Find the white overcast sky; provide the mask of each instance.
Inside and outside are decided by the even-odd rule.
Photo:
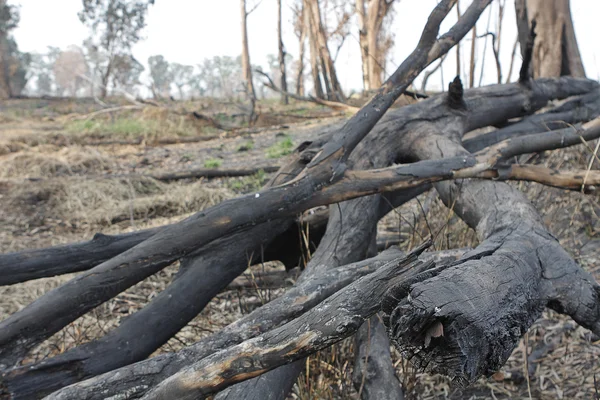
[[[155,5],[150,8],[145,31],[146,39],[133,47],[134,56],[145,65],[149,56],[163,54],[168,61],[194,65],[205,59],[218,55],[238,56],[241,52],[239,0],[157,0]],[[21,22],[14,34],[21,50],[28,52],[45,52],[48,46],[66,47],[73,44],[80,45],[88,34],[87,28],[80,23],[76,13],[81,9],[81,0],[9,0],[9,4],[19,4],[21,8]],[[395,5],[395,18],[393,28],[395,39],[391,60],[387,67],[390,72],[410,53],[416,44],[427,17],[438,0],[399,0]],[[598,17],[600,10],[600,0],[571,0],[571,6],[577,38],[588,78],[600,79],[600,45],[598,41]],[[265,66],[267,54],[277,54],[276,0],[262,0],[257,9],[248,18],[248,28],[251,60],[253,64]],[[337,59],[337,68],[343,88],[348,92],[352,89],[360,89],[362,85],[359,48],[355,23],[351,33]],[[508,70],[511,50],[516,37],[516,29],[513,0],[508,0],[503,26],[501,57],[505,76]],[[283,18],[284,42],[288,52],[296,59],[298,53],[298,46],[292,24],[291,0],[283,0]],[[497,77],[489,40],[487,47],[483,83],[493,83]],[[494,31],[498,4],[495,0],[478,22],[478,33],[485,32],[488,25],[489,9],[493,8],[490,30]],[[454,50],[443,64],[444,86],[456,73]],[[479,80],[484,40],[478,39],[477,85]],[[428,88],[439,88],[442,81],[441,73],[430,77]],[[441,31],[447,30],[456,20],[456,14],[453,10],[443,25]],[[470,4],[470,0],[461,0],[460,5],[462,12]],[[463,64],[468,62],[467,45],[464,49]],[[516,57],[515,74],[520,64],[520,56]],[[248,0],[249,4],[257,0]]]

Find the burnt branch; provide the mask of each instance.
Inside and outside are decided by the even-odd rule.
[[[181,399],[193,399],[202,398],[234,383],[257,376],[278,366],[295,361],[337,342],[354,333],[366,319],[378,311],[381,298],[391,278],[402,279],[412,278],[434,267],[433,262],[424,263],[417,260],[417,256],[431,243],[426,243],[404,258],[387,263],[377,271],[360,279],[341,290],[315,307],[312,312],[304,315],[274,330],[201,360],[184,369],[162,382],[144,397],[149,400],[168,399],[175,397]]]
[[[237,344],[273,329],[300,316],[322,301],[359,278],[376,270],[389,261],[402,256],[398,249],[392,248],[374,258],[339,267],[329,268],[319,275],[301,280],[281,296],[226,327],[216,334],[206,337],[176,353],[165,353],[144,361],[106,373],[78,384],[64,388],[53,394],[51,398],[60,399],[83,398],[92,400],[127,392],[133,398],[141,397],[147,390],[191,363],[204,358],[218,351]],[[3,379],[5,385],[14,392],[22,385],[30,385],[36,374],[28,372],[24,368],[6,375]],[[39,374],[45,374],[45,369],[54,367],[60,368],[61,364],[50,360],[39,367]],[[19,375],[25,373],[28,379],[20,379]],[[14,387],[9,383],[14,380]]]
[[[30,349],[78,317],[124,290],[198,248],[219,238],[256,224],[291,215],[303,211],[297,203],[311,202],[312,194],[339,179],[346,168],[345,163],[354,149],[375,124],[412,81],[428,64],[428,52],[436,42],[439,26],[453,4],[451,0],[443,0],[436,7],[429,18],[417,47],[374,97],[338,131],[330,139],[299,176],[289,183],[266,189],[255,194],[223,202],[219,205],[198,213],[166,229],[161,230],[149,239],[126,251],[81,274],[64,285],[46,294],[33,303],[0,323],[0,354],[8,365],[13,364]],[[291,199],[291,206],[281,206],[282,199]],[[479,2],[488,4],[489,0]]]
[[[536,21],[534,18],[531,22],[531,26],[529,36],[523,58],[523,62],[519,74],[519,83],[526,83],[530,81],[532,77],[531,74],[532,69],[533,53],[534,44],[536,35],[535,30],[536,25]]]

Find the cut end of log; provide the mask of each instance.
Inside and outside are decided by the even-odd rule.
[[[438,373],[450,377],[457,385],[467,385],[473,383],[482,376],[489,376],[498,371],[507,360],[530,325],[540,315],[545,306],[544,302],[539,301],[539,285],[527,283],[533,278],[522,276],[512,276],[515,272],[498,272],[506,259],[498,254],[480,259],[467,261],[448,268],[436,275],[407,287],[403,283],[389,289],[382,301],[382,316],[391,340],[401,353],[419,369],[431,373]],[[481,296],[489,285],[497,286],[493,294]],[[485,283],[477,277],[488,273],[493,276]]]

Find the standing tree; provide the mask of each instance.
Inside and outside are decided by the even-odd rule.
[[[586,77],[577,43],[570,8],[570,0],[515,0],[519,40],[522,56],[525,55],[531,22],[536,21],[536,36],[531,66],[534,77],[556,77],[566,75],[577,77]]]
[[[133,92],[136,86],[140,84],[140,76],[145,68],[137,59],[130,55],[121,55],[116,58],[114,63],[113,86],[114,88],[123,90],[129,93]]]
[[[170,63],[161,55],[148,57],[148,62],[151,81],[151,90],[155,99],[169,95],[170,88],[173,78]]]
[[[246,0],[240,0],[241,21],[242,41],[241,65],[246,95],[250,101],[251,107],[249,118],[249,123],[253,124],[256,119],[255,109],[256,97],[252,76],[251,65],[249,51],[249,46],[247,28],[247,18],[250,13],[255,10],[258,5],[258,3],[248,12],[246,8]]]
[[[9,38],[8,33],[18,25],[19,19],[18,9],[14,6],[8,5],[6,0],[0,0],[0,99],[6,99],[12,96],[10,84],[10,59]]]
[[[60,92],[60,95],[64,95],[65,90],[69,96],[76,96],[82,82],[82,77],[87,75],[88,71],[88,66],[85,60],[84,54],[80,48],[76,46],[71,46],[66,50],[61,52],[54,63],[53,68],[54,75],[57,88]]]
[[[46,54],[36,53],[32,53],[31,56],[30,68],[29,68],[31,77],[35,78],[36,93],[41,96],[52,94],[52,64],[49,63]]]
[[[184,87],[192,84],[193,78],[194,70],[193,66],[178,64],[180,63],[172,63],[171,66],[172,79],[174,84],[178,89],[180,99],[184,99],[184,94],[183,89]]]
[[[294,32],[298,38],[299,42],[299,55],[295,65],[296,71],[295,75],[296,79],[296,94],[304,97],[305,92],[304,83],[304,56],[305,50],[306,32],[304,20],[304,13],[303,2],[301,1],[293,4],[294,18]]]
[[[324,98],[321,82],[322,78],[327,98],[334,100],[343,101],[344,97],[335,69],[334,60],[328,47],[328,36],[321,15],[320,5],[318,0],[304,0],[305,28],[309,35],[309,40],[311,56],[311,67],[316,97]],[[340,19],[343,22],[345,18]],[[338,31],[337,28],[334,32]]]
[[[28,80],[30,76],[29,71],[31,60],[31,54],[19,51],[18,46],[13,36],[10,36],[7,41],[8,55],[7,59],[8,71],[8,79],[10,90],[12,96],[17,96],[21,94],[27,84]]]
[[[356,0],[356,10],[359,28],[359,42],[361,51],[363,79],[363,83],[365,91],[376,89],[380,87],[382,83],[382,78],[386,61],[386,57],[393,42],[390,33],[384,29],[384,19],[392,14],[390,12],[394,0]]]
[[[106,97],[108,90],[108,85],[113,74],[116,58],[131,55],[131,49],[133,45],[142,39],[141,32],[146,24],[146,15],[149,5],[154,4],[154,0],[135,1],[131,0],[83,0],[83,9],[78,15],[82,23],[86,24],[91,29],[90,46],[103,56],[95,58],[99,61],[98,67],[101,83],[101,96]]]
[[[286,71],[285,60],[286,52],[283,44],[282,35],[282,20],[281,22],[282,15],[281,4],[281,0],[277,0],[278,8],[278,28],[277,26],[278,34],[278,56],[279,66],[281,77],[280,84],[283,92],[287,92],[287,84]],[[281,93],[281,100],[283,104],[288,104],[288,97],[285,93]]]

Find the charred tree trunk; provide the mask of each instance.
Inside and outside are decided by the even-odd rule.
[[[556,77],[566,75],[578,77],[586,77],[576,38],[570,8],[570,0],[517,0],[515,4],[517,13],[517,22],[519,30],[519,39],[522,55],[525,55],[531,22],[536,20],[536,31],[537,35],[533,53],[532,70],[534,78],[543,77]]]
[[[282,33],[282,20],[281,22],[282,15],[281,4],[281,0],[277,0],[278,10],[278,46],[278,54],[279,66],[281,77],[280,85],[282,90],[287,93],[287,82],[285,60],[286,52],[283,44]],[[283,104],[288,104],[288,96],[282,93],[281,100]]]
[[[300,359],[318,350],[329,346],[354,333],[368,317],[376,313],[379,308],[380,299],[392,277],[396,276],[400,279],[410,279],[431,269],[434,265],[432,261],[424,263],[417,261],[415,256],[425,249],[421,247],[406,257],[391,262],[385,265],[378,271],[360,279],[321,303],[318,312],[304,315],[280,327],[244,343],[212,355],[186,368],[162,382],[144,397],[149,400],[164,400],[173,398],[186,399],[202,398],[240,380],[259,375],[280,365]]]
[[[396,249],[391,249],[372,259],[338,268],[327,268],[324,274],[308,279],[301,280],[283,295],[226,327],[218,333],[205,338],[177,353],[166,353],[121,369],[115,370],[100,376],[87,380],[85,384],[72,385],[53,394],[50,398],[61,399],[100,399],[126,392],[133,398],[139,398],[152,387],[193,362],[228,347],[261,334],[301,315],[323,300],[362,276],[374,271],[386,263],[402,254]],[[31,385],[31,380],[21,380],[23,385]],[[15,374],[15,384],[19,381],[18,374]],[[156,371],[148,375],[149,370]],[[141,386],[140,378],[144,382]]]

